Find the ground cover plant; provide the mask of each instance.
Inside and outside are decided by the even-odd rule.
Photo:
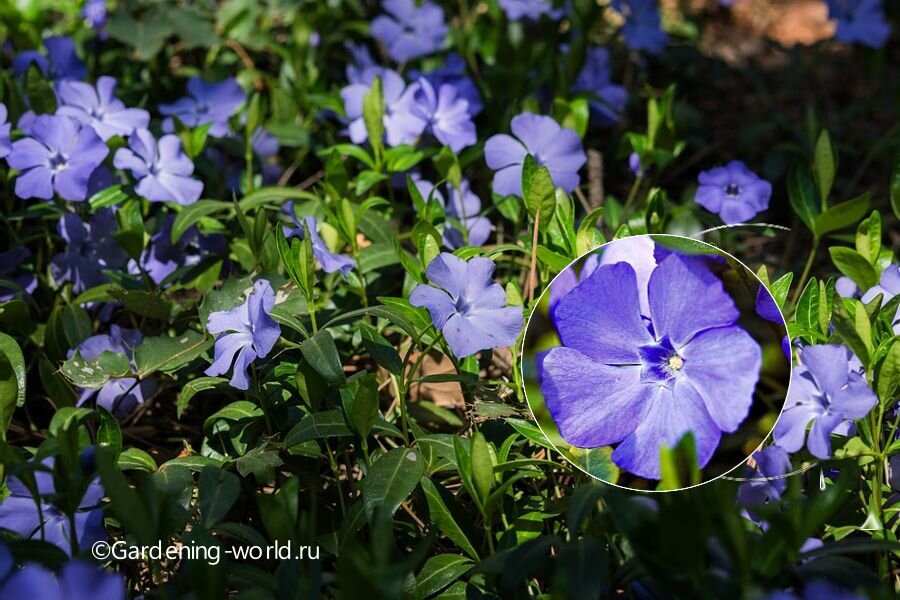
[[[897,124],[897,6],[875,0],[664,0],[428,0],[23,2],[0,4],[0,178],[0,597],[292,597],[467,598],[495,597],[762,598],[892,597],[900,587],[898,520],[900,334],[900,128]],[[712,243],[752,268],[787,319],[788,345],[768,344],[760,360],[793,361],[784,410],[765,443],[741,469],[688,491],[642,494],[597,482],[616,465],[602,448],[563,456],[530,417],[520,351],[525,321],[556,274],[604,242],[645,233],[685,234]],[[670,489],[696,484],[697,471],[674,451],[664,479]]]

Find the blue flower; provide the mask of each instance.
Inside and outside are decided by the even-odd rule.
[[[193,226],[183,233],[176,242],[172,242],[171,235],[175,216],[169,214],[159,231],[151,236],[148,244],[141,254],[139,267],[132,259],[129,264],[129,272],[135,274],[146,273],[155,284],[160,285],[177,269],[198,264],[205,255],[224,253],[228,244],[222,235],[202,235]]]
[[[7,546],[0,541],[0,557],[7,554],[7,560],[0,561],[0,597],[12,599],[29,598],[55,600],[83,600],[87,597],[93,597],[105,600],[126,600],[126,586],[124,578],[121,574],[103,569],[89,562],[82,560],[74,560],[64,564],[58,576],[38,563],[26,563],[21,569],[13,570],[13,563]]]
[[[175,130],[171,117],[176,117],[185,125],[193,128],[209,123],[208,135],[215,138],[225,137],[231,134],[229,120],[246,100],[246,94],[233,77],[219,82],[208,82],[198,77],[191,77],[187,84],[188,96],[180,99],[172,104],[159,105],[159,112],[168,117],[163,123],[163,131],[169,133]]]
[[[33,62],[45,76],[54,81],[69,79],[83,79],[87,74],[87,67],[76,53],[73,40],[69,37],[56,36],[43,39],[44,46],[47,50],[47,57],[35,50],[25,51],[16,56],[11,66],[15,74],[23,76]]]
[[[600,120],[600,124],[605,125],[613,124],[619,121],[627,100],[627,93],[624,87],[612,83],[611,79],[609,51],[602,47],[594,47],[588,50],[584,66],[577,77],[572,89],[576,92],[585,92],[591,95],[590,104],[591,109]]]
[[[107,10],[105,4],[105,0],[87,0],[83,6],[81,14],[92,28],[99,31],[103,29],[107,21]]]
[[[344,45],[351,56],[351,62],[346,65],[345,70],[346,77],[349,83],[365,83],[364,78],[365,72],[374,67],[378,67],[371,55],[368,47],[362,44],[356,44],[349,42]]]
[[[363,102],[377,76],[381,81],[385,112],[383,119],[386,140],[389,145],[413,144],[425,129],[426,121],[412,112],[411,108],[418,85],[407,86],[402,77],[395,71],[378,67],[374,67],[365,71],[360,82],[352,83],[341,90],[340,94],[343,101],[346,116],[349,120],[348,132],[351,140],[358,145],[368,140],[368,134],[363,117]]]
[[[699,186],[696,192],[695,201],[711,212],[718,214],[725,223],[732,224],[744,222],[768,208],[772,192],[771,184],[750,171],[744,163],[739,161],[731,161],[727,165],[702,172],[698,176]]]
[[[15,273],[17,267],[28,258],[31,256],[31,252],[25,247],[20,246],[5,252],[0,252],[0,303],[8,301],[14,298],[19,287],[27,294],[32,294],[37,287],[37,280],[34,273],[26,272],[14,277],[14,281],[17,287],[10,286],[4,283],[3,279]]]
[[[69,80],[61,82],[57,87],[57,96],[60,105],[56,114],[70,117],[83,124],[91,126],[104,142],[114,136],[129,136],[137,129],[145,129],[149,126],[150,116],[146,110],[135,108],[127,108],[123,102],[115,97],[116,81],[113,77],[103,76],[98,79],[95,87],[81,81]]]
[[[522,328],[522,312],[519,306],[506,306],[506,296],[503,287],[493,281],[494,262],[484,257],[474,257],[467,262],[449,253],[442,253],[428,264],[426,272],[430,285],[420,284],[412,291],[409,300],[412,305],[427,309],[435,326],[441,330],[452,352],[460,358],[472,355],[481,350],[499,347],[508,347],[515,343]]]
[[[626,45],[633,50],[643,50],[653,54],[657,54],[663,51],[668,41],[668,36],[661,28],[661,20],[656,0],[612,0],[612,7],[624,16],[625,22],[622,29]]]
[[[442,50],[448,32],[442,8],[427,0],[419,5],[413,0],[383,0],[382,5],[388,15],[378,16],[371,22],[371,35],[384,43],[391,58],[401,63]]]
[[[575,131],[563,128],[551,117],[525,112],[511,119],[511,130],[515,137],[505,134],[494,135],[486,141],[484,149],[486,164],[495,171],[492,183],[493,192],[501,196],[514,195],[522,196],[522,169],[526,155],[531,154],[538,166],[547,166],[555,186],[562,188],[571,194],[580,181],[578,172],[587,160],[580,138]]]
[[[738,487],[737,500],[739,505],[747,509],[760,506],[779,499],[787,486],[787,480],[784,476],[792,470],[791,460],[786,451],[778,446],[773,445],[754,453],[752,457],[756,467],[752,469],[746,468],[745,481]]]
[[[128,257],[112,236],[117,228],[115,212],[109,208],[99,210],[86,224],[74,213],[65,213],[57,224],[58,233],[67,243],[67,249],[52,259],[50,270],[53,281],[58,285],[67,281],[73,282],[73,292],[78,293],[90,288],[109,281],[103,270],[119,270],[127,264]]]
[[[426,123],[423,133],[430,133],[441,143],[449,147],[456,153],[477,142],[476,130],[470,114],[467,100],[460,96],[453,84],[443,84],[437,90],[425,77],[417,81],[410,112]]]
[[[269,315],[274,305],[275,297],[270,282],[261,278],[254,285],[244,302],[233,309],[211,313],[208,317],[206,325],[209,332],[215,334],[224,334],[217,336],[214,349],[214,362],[205,371],[205,375],[216,376],[226,373],[233,368],[230,386],[246,391],[249,387],[247,369],[254,360],[267,356],[274,346],[281,333],[281,328]]]
[[[15,194],[22,199],[35,198],[50,200],[56,192],[64,200],[81,201],[86,200],[89,180],[94,171],[103,161],[109,152],[108,148],[91,127],[84,126],[66,116],[40,115],[34,119],[27,136],[14,142],[7,160],[10,167],[22,171],[16,179]]]
[[[784,409],[776,424],[773,432],[775,443],[789,452],[796,452],[802,448],[805,440],[810,453],[823,460],[831,456],[830,434],[850,420],[863,418],[877,404],[877,399],[858,370],[858,363],[846,347],[835,345],[815,345],[802,348],[799,353],[799,364],[792,369],[790,386]],[[808,440],[806,434],[807,428],[811,423]]]
[[[139,180],[134,190],[140,195],[150,201],[159,202],[173,201],[181,205],[191,204],[199,198],[203,190],[203,182],[190,176],[194,170],[194,165],[190,158],[183,152],[181,141],[175,134],[168,134],[161,137],[158,143],[147,129],[140,129],[128,138],[129,148],[119,148],[114,158],[116,168],[128,170]]]
[[[10,137],[11,129],[11,125],[8,121],[8,113],[7,108],[4,103],[0,103],[0,158],[3,158],[9,154],[11,150],[11,142]]]
[[[310,233],[313,252],[315,258],[326,273],[340,272],[345,278],[356,265],[356,260],[339,254],[332,253],[318,233],[318,225],[316,219],[310,215],[303,218]],[[285,228],[285,236],[304,238],[303,222],[299,220],[293,208],[293,203],[286,205],[287,212],[291,217],[296,227],[292,228]]]
[[[466,75],[466,64],[463,58],[457,53],[449,53],[446,58],[443,66],[437,68],[427,72],[411,71],[410,76],[413,81],[423,77],[429,81],[436,90],[445,84],[450,84],[456,89],[457,95],[467,101],[469,114],[473,117],[477,116],[483,109],[483,104],[479,90],[471,78]]]
[[[553,9],[553,0],[499,0],[499,4],[510,21],[517,21],[524,18],[529,20],[536,21],[542,16],[545,15],[554,20],[557,20],[563,16],[564,12],[562,9]]]
[[[886,19],[882,0],[827,0],[829,12],[829,18],[838,22],[835,36],[838,41],[849,43],[858,43],[875,48],[883,46],[890,35],[890,27]]]
[[[618,466],[638,476],[657,480],[660,475],[659,453],[662,445],[673,446],[688,432],[693,432],[700,467],[705,466],[718,446],[722,432],[734,432],[745,419],[751,406],[761,363],[761,351],[755,340],[736,323],[740,314],[719,280],[699,262],[674,252],[660,253],[647,283],[649,314],[642,314],[637,272],[629,262],[602,265],[561,299],[555,308],[554,321],[563,346],[550,349],[543,358],[541,385],[547,407],[563,438],[575,447],[589,448],[618,444],[611,458]]]
[[[443,242],[448,248],[455,249],[465,245],[480,246],[486,242],[493,228],[489,219],[478,215],[481,211],[481,202],[477,195],[471,191],[468,180],[462,180],[459,190],[448,184],[447,189],[450,200],[448,205],[443,194],[430,182],[420,179],[415,179],[414,183],[425,201],[435,200],[445,209],[446,215],[454,219],[465,228],[465,232],[459,229],[456,223],[448,219],[444,224],[443,235]]]
[[[864,303],[868,303],[875,299],[880,293],[882,296],[882,307],[900,293],[900,265],[893,264],[886,267],[882,272],[880,278],[879,283],[868,290],[862,295],[861,300]],[[891,321],[894,333],[900,335],[900,307],[899,305]]]

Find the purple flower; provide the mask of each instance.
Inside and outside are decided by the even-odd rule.
[[[667,35],[661,28],[661,20],[656,0],[612,0],[612,7],[624,16],[625,22],[622,29],[626,45],[633,50],[643,50],[654,55],[663,51],[668,41]]]
[[[105,4],[105,0],[87,0],[82,9],[82,15],[91,27],[98,31],[104,28],[107,21],[107,10]]]
[[[106,282],[107,278],[103,269],[116,270],[123,268],[127,262],[127,255],[116,242],[113,235],[117,228],[115,213],[111,208],[100,209],[86,224],[75,213],[65,213],[59,221],[57,227],[58,233],[68,243],[65,252],[56,255],[52,260],[50,270],[52,278],[57,286],[67,281],[73,282],[73,292],[78,293]]]
[[[336,253],[332,253],[317,231],[318,227],[316,219],[311,216],[302,217],[310,233],[313,252],[315,258],[326,273],[340,272],[344,277],[348,276],[351,270],[355,267],[356,263],[354,259]],[[295,228],[285,228],[285,237],[295,237],[304,238],[303,222],[298,219],[291,203],[285,206],[295,225]]]
[[[171,241],[172,226],[174,222],[174,215],[168,215],[160,231],[152,235],[148,245],[142,252],[139,265],[132,260],[128,269],[130,273],[138,274],[143,270],[155,284],[160,285],[177,269],[198,264],[207,253],[218,254],[226,250],[226,241],[222,235],[202,236],[193,225],[175,242]]]
[[[635,177],[639,177],[643,176],[643,167],[641,163],[640,155],[636,152],[632,152],[629,156],[629,169]]]
[[[440,142],[457,152],[477,142],[476,129],[469,112],[468,101],[461,97],[454,86],[450,84],[443,84],[436,90],[426,78],[420,78],[416,84],[410,109],[415,116],[426,123],[423,133],[430,133]]]
[[[214,362],[205,370],[206,375],[215,376],[224,374],[233,367],[230,386],[246,391],[249,387],[247,369],[255,359],[267,356],[280,336],[281,328],[269,315],[274,305],[275,295],[268,280],[260,279],[254,285],[245,301],[233,309],[210,313],[206,323],[209,333],[220,334],[216,339],[214,350]]]
[[[548,168],[555,185],[571,193],[580,181],[578,171],[586,161],[580,138],[575,131],[563,128],[550,117],[527,112],[514,117],[511,122],[511,130],[515,137],[505,134],[494,135],[486,141],[484,152],[487,165],[495,171],[492,183],[493,192],[501,196],[522,195],[522,167],[527,154],[531,154],[537,164]]]
[[[627,100],[627,93],[624,87],[611,83],[610,60],[608,49],[601,47],[592,47],[587,54],[585,64],[577,77],[572,89],[576,92],[585,92],[592,95],[590,102],[591,109],[600,120],[601,124],[613,124],[619,121]]]
[[[57,81],[67,79],[83,79],[87,74],[87,67],[76,54],[74,43],[70,37],[55,36],[46,38],[42,41],[47,50],[47,57],[35,50],[24,51],[15,58],[12,64],[13,72],[18,75],[24,75],[33,62],[45,76],[52,80]]]
[[[450,53],[445,60],[444,65],[426,73],[411,71],[410,76],[413,81],[423,77],[429,81],[433,87],[438,88],[445,84],[451,84],[456,90],[458,96],[468,101],[469,114],[473,117],[477,116],[483,109],[483,104],[479,90],[472,80],[466,74],[466,64],[463,58],[457,53]]]
[[[103,509],[97,507],[105,494],[99,481],[95,480],[88,485],[74,515],[74,533],[70,525],[69,518],[59,507],[54,504],[56,493],[52,471],[54,463],[53,456],[45,459],[40,463],[47,469],[35,469],[34,473],[40,504],[40,511],[30,491],[18,477],[12,476],[6,480],[10,495],[0,502],[0,527],[14,532],[26,539],[42,539],[57,546],[67,553],[71,551],[71,541],[73,533],[80,549],[88,548],[94,543],[107,538],[103,523]]]
[[[772,190],[771,184],[759,177],[747,168],[745,164],[739,161],[731,161],[727,165],[700,173],[698,177],[699,186],[696,192],[695,201],[711,212],[718,214],[725,223],[732,224],[744,222],[768,208]]]
[[[11,124],[7,121],[8,117],[7,107],[2,103],[0,103],[0,158],[7,156],[11,150],[10,131],[11,133]]]
[[[181,205],[191,204],[199,198],[203,190],[203,182],[190,177],[194,169],[194,165],[190,158],[183,152],[180,139],[175,134],[168,134],[161,137],[158,143],[147,129],[138,129],[128,139],[129,148],[120,148],[113,159],[116,168],[128,170],[139,180],[134,190],[148,200],[156,202],[173,201]]]
[[[450,200],[449,206],[445,200],[444,195],[430,182],[420,179],[416,179],[415,184],[423,198],[426,202],[432,199],[436,201],[445,209],[447,216],[451,217],[466,229],[463,233],[452,220],[445,222],[443,233],[443,242],[448,248],[455,249],[466,245],[475,246],[481,246],[488,238],[493,228],[488,218],[478,215],[481,210],[481,202],[477,195],[471,191],[468,180],[461,180],[460,191],[448,184],[447,189]]]
[[[746,480],[740,485],[737,495],[737,503],[744,508],[751,508],[761,506],[769,502],[773,502],[779,499],[787,486],[787,480],[784,476],[791,471],[792,465],[786,450],[774,445],[754,453],[753,458],[755,465],[754,469],[747,468]]]
[[[382,7],[390,14],[377,17],[371,22],[371,35],[384,43],[391,58],[400,63],[436,52],[442,49],[448,32],[442,8],[427,0],[418,5],[414,0],[383,0]]]
[[[24,261],[31,256],[31,252],[23,246],[20,246],[5,252],[0,252],[0,303],[8,301],[15,297],[17,288],[10,286],[4,284],[3,279],[8,276],[13,275],[17,267]],[[34,273],[22,273],[14,278],[16,285],[27,293],[32,294],[37,287],[37,280]]]
[[[811,454],[823,460],[831,456],[830,434],[847,421],[864,417],[877,402],[876,396],[868,387],[864,378],[853,365],[851,352],[845,346],[829,345],[815,345],[802,348],[799,353],[799,364],[792,369],[790,386],[784,409],[773,431],[775,443],[789,452],[796,452],[803,447],[808,425],[812,424],[806,444]]]
[[[96,396],[96,405],[104,408],[119,419],[125,419],[141,404],[155,392],[157,387],[157,381],[151,378],[139,380],[129,377],[109,379],[99,390],[85,389],[77,400],[77,406],[81,406],[87,403]]]
[[[172,104],[159,105],[159,113],[169,117],[177,117],[186,126],[194,128],[209,123],[208,135],[218,138],[225,137],[231,134],[229,120],[246,100],[246,94],[233,77],[219,82],[208,82],[198,77],[191,77],[187,84],[188,96],[180,99]],[[167,118],[163,123],[163,130],[167,133],[174,131],[174,125],[171,118]]]
[[[104,142],[115,135],[124,136],[131,135],[135,129],[144,129],[148,127],[150,116],[146,110],[134,108],[127,108],[123,102],[114,97],[117,82],[113,77],[103,76],[97,80],[96,88],[87,83],[71,80],[61,82],[57,87],[57,95],[60,105],[56,114],[70,117],[83,124],[91,126]]]
[[[378,67],[371,55],[369,49],[366,45],[347,42],[345,46],[352,58],[351,62],[346,65],[345,69],[346,77],[349,83],[364,83],[364,75],[366,71],[374,67]]]
[[[105,600],[125,600],[126,596],[125,580],[121,574],[105,570],[91,563],[81,560],[70,561],[64,564],[58,577],[45,567],[36,563],[28,563],[18,570],[13,570],[11,559],[8,565],[9,574],[0,571],[0,597],[20,599],[25,598],[64,600],[83,600],[89,597],[101,598]],[[5,549],[4,545],[0,544],[0,550]]]
[[[900,266],[893,264],[887,267],[882,271],[879,283],[868,290],[862,295],[861,300],[864,303],[868,303],[875,299],[879,294],[883,294],[881,305],[882,307],[900,293]],[[897,310],[891,322],[894,333],[900,335],[900,305]]]
[[[82,201],[86,199],[89,177],[103,161],[110,150],[90,127],[86,127],[67,117],[51,115],[40,115],[34,120],[26,137],[13,142],[11,151],[7,158],[8,166],[22,171],[16,179],[15,192],[21,199],[36,198],[51,200],[55,191],[63,200]]]
[[[547,15],[550,19],[557,20],[564,14],[563,9],[553,9],[553,0],[499,0],[499,4],[504,11],[508,19],[512,21],[517,21],[524,18],[529,20],[536,21],[543,15]]]
[[[859,290],[855,282],[847,276],[840,276],[835,283],[835,289],[842,298],[857,298],[859,295]]]
[[[467,262],[449,253],[442,253],[427,266],[426,273],[431,285],[419,284],[412,292],[409,298],[411,305],[427,309],[435,326],[441,330],[452,352],[459,358],[470,356],[481,350],[499,347],[508,347],[515,343],[522,328],[522,312],[519,306],[506,306],[506,295],[502,286],[492,280],[495,267],[494,261],[483,257],[474,257]]]
[[[576,447],[591,448],[619,443],[612,456],[614,462],[625,470],[645,478],[660,478],[659,452],[663,445],[674,446],[688,431],[693,433],[700,467],[707,465],[724,432],[734,432],[748,415],[759,373],[762,351],[750,335],[736,323],[740,314],[719,280],[700,263],[671,251],[652,271],[648,283],[649,315],[641,315],[638,280],[634,267],[626,262],[603,265],[560,300],[555,310],[555,324],[563,346],[550,349],[543,359],[541,385],[547,407],[565,440]]]
[[[890,35],[890,27],[885,16],[882,0],[827,0],[829,12],[829,18],[838,22],[835,36],[837,40],[846,43],[858,43],[875,48],[883,46]]]
[[[402,77],[396,71],[375,67],[363,73],[361,82],[351,84],[343,88],[340,93],[343,100],[346,116],[349,120],[348,133],[354,143],[361,144],[368,139],[368,133],[362,116],[364,100],[377,76],[381,80],[385,111],[383,119],[387,145],[394,146],[405,144],[413,144],[425,128],[427,122],[410,111],[414,96],[418,89],[415,85],[407,87]]]
[[[103,352],[120,353],[125,354],[132,363],[134,350],[140,343],[143,337],[141,331],[121,327],[113,323],[108,334],[101,334],[89,337],[78,345],[76,350],[84,360],[92,360],[100,356]],[[70,351],[69,358],[74,355],[74,351]]]

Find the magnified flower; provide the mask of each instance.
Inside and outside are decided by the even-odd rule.
[[[803,347],[798,354],[800,364],[792,369],[790,387],[784,410],[777,422],[773,432],[775,443],[790,453],[796,452],[803,447],[805,439],[809,451],[818,458],[825,459],[831,456],[830,434],[847,421],[864,417],[876,403],[877,399],[860,373],[854,367],[851,353],[845,346],[829,345],[816,345]],[[807,427],[811,424],[809,435],[806,440]]]
[[[668,40],[667,34],[662,30],[660,16],[656,0],[612,0],[612,7],[624,16],[625,22],[622,29],[626,45],[633,50],[643,50],[653,54],[658,54],[664,50]]]
[[[739,161],[731,161],[727,165],[700,173],[698,177],[699,183],[695,198],[696,202],[711,212],[718,214],[726,224],[743,223],[768,207],[772,191],[772,185],[759,177],[747,168],[745,164]]]
[[[233,368],[230,386],[246,391],[249,387],[247,369],[254,360],[267,356],[274,346],[281,333],[281,327],[268,315],[274,306],[275,296],[268,280],[260,279],[254,285],[246,300],[238,306],[230,310],[213,312],[209,316],[206,323],[209,333],[220,334],[216,339],[214,350],[214,362],[205,371],[205,375],[216,376],[226,373]]]
[[[121,574],[103,569],[86,561],[76,560],[65,563],[58,576],[44,566],[34,563],[28,563],[18,570],[12,570],[11,560],[9,566],[11,571],[8,576],[0,571],[0,598],[33,598],[63,600],[84,600],[87,596],[112,600],[125,600],[126,596],[125,580]]]
[[[510,346],[515,343],[522,328],[522,307],[506,306],[506,296],[503,287],[493,281],[494,262],[486,258],[476,256],[467,262],[449,253],[442,253],[428,264],[426,272],[430,285],[420,284],[414,289],[409,298],[411,305],[427,309],[435,326],[441,330],[450,348],[457,357],[463,358],[485,349]]]
[[[563,128],[550,117],[526,112],[514,117],[511,122],[511,130],[515,137],[505,134],[493,135],[485,144],[485,159],[488,166],[495,171],[492,184],[493,192],[501,196],[514,195],[522,196],[522,167],[527,154],[531,154],[538,166],[547,166],[555,185],[571,193],[580,181],[578,171],[587,160],[579,136],[575,131]]]
[[[68,243],[65,252],[56,255],[51,262],[51,277],[57,285],[70,280],[73,284],[73,292],[78,293],[108,281],[103,269],[118,270],[127,264],[127,255],[111,235],[118,229],[113,209],[100,209],[86,224],[74,213],[65,213],[57,224],[58,233]]]
[[[760,285],[757,291],[757,295],[755,303],[756,314],[765,319],[778,325],[785,325],[785,320],[776,302],[772,295],[764,285]],[[782,349],[784,354],[789,360],[791,355],[790,348],[790,340],[789,336],[785,335],[782,341]]]
[[[499,4],[510,21],[517,21],[524,18],[529,20],[536,21],[543,15],[547,15],[550,19],[557,20],[564,14],[563,9],[553,9],[553,0],[499,0]]]
[[[7,158],[9,166],[22,172],[16,179],[15,194],[22,199],[35,198],[51,200],[55,191],[63,200],[82,201],[86,199],[89,178],[95,169],[101,164],[110,150],[91,128],[83,126],[68,117],[51,115],[40,115],[34,119],[27,136],[12,143],[12,149]]]
[[[246,94],[233,77],[219,82],[208,82],[198,77],[191,77],[187,84],[188,96],[180,99],[172,104],[159,105],[159,113],[169,117],[176,117],[188,127],[196,127],[209,123],[208,135],[212,137],[225,137],[231,134],[229,120],[246,100]],[[174,131],[173,119],[169,118],[163,122],[163,130],[168,133]]]
[[[161,137],[158,143],[147,129],[140,129],[128,138],[129,148],[119,148],[114,158],[114,164],[116,168],[128,170],[139,180],[134,190],[140,195],[148,200],[156,202],[172,201],[182,205],[191,204],[199,198],[203,190],[203,182],[189,176],[194,172],[194,165],[190,158],[183,152],[180,139],[175,134],[168,134]]]
[[[315,218],[310,215],[303,218],[310,233],[313,252],[315,258],[320,264],[325,272],[330,273],[339,271],[343,276],[347,277],[357,263],[354,259],[336,253],[332,253],[318,232],[318,224]],[[285,237],[296,237],[303,239],[305,234],[302,222],[297,217],[292,205],[288,205],[288,211],[296,227],[292,228],[285,228]]]
[[[455,88],[458,96],[467,101],[469,114],[473,117],[477,116],[483,109],[483,104],[479,90],[470,77],[466,76],[466,62],[458,53],[450,53],[446,57],[444,65],[433,70],[423,73],[416,71],[411,71],[410,76],[413,81],[422,78],[427,79],[438,90],[443,84],[450,84]]]
[[[63,81],[57,87],[57,95],[60,105],[56,114],[70,117],[83,124],[90,125],[101,139],[105,141],[116,135],[123,136],[131,135],[137,129],[146,129],[151,117],[145,109],[127,108],[123,102],[114,96],[117,83],[113,77],[101,76],[97,81],[96,87],[84,82],[72,80]]]
[[[555,310],[555,324],[563,346],[550,349],[543,358],[541,386],[547,406],[563,438],[575,447],[589,448],[619,444],[611,456],[616,465],[640,477],[660,479],[660,448],[675,445],[688,431],[693,433],[700,467],[707,465],[724,432],[734,432],[747,416],[759,374],[761,350],[751,336],[736,323],[740,313],[717,277],[698,274],[699,265],[672,251],[653,269],[648,282],[649,315],[642,319],[637,276],[633,267],[625,261],[601,266],[560,300]]]
[[[422,133],[427,123],[410,110],[417,87],[413,86],[407,87],[402,77],[396,71],[375,67],[363,72],[362,81],[344,87],[339,94],[343,100],[346,116],[349,120],[348,133],[353,143],[360,144],[368,140],[368,134],[363,117],[363,106],[365,97],[369,92],[376,77],[381,79],[385,111],[383,118],[386,142],[390,145],[413,144]]]
[[[900,266],[893,264],[885,268],[881,274],[879,283],[868,290],[862,295],[861,300],[864,303],[868,303],[875,299],[879,294],[882,294],[882,307],[900,293]],[[893,330],[895,334],[900,334],[900,308],[899,306],[892,320]]]
[[[2,279],[12,276],[17,286],[29,294],[33,293],[37,287],[37,280],[34,273],[23,273],[16,276],[14,274],[18,266],[31,256],[31,252],[26,248],[21,246],[5,252],[0,252],[0,303],[5,302],[14,298],[17,290],[13,287],[8,287],[3,283]]]
[[[837,21],[836,40],[847,43],[858,43],[875,48],[883,46],[890,35],[890,27],[887,21],[881,0],[827,0],[829,12],[829,18]]]
[[[426,123],[424,133],[430,133],[440,142],[457,152],[477,142],[475,126],[471,119],[467,101],[459,95],[455,87],[450,84],[443,84],[436,90],[427,79],[421,78],[416,84],[410,109],[413,114]]]
[[[8,115],[7,107],[2,103],[0,103],[0,158],[7,156],[11,150],[10,131],[11,133],[11,124],[7,121]]]
[[[47,50],[47,57],[35,50],[25,51],[16,56],[11,66],[15,74],[24,75],[32,63],[36,65],[45,76],[54,81],[69,79],[83,79],[87,74],[87,68],[76,53],[73,40],[68,37],[54,36],[43,39],[44,46]]]
[[[53,503],[56,492],[52,473],[42,470],[35,470],[34,474],[40,499],[40,510],[31,493],[25,485],[18,477],[12,476],[6,480],[10,495],[0,502],[0,527],[14,532],[26,539],[42,539],[57,546],[65,552],[70,554],[72,534],[76,536],[79,549],[89,548],[93,543],[107,538],[103,523],[103,511],[98,507],[105,493],[99,481],[95,480],[89,484],[74,515],[74,531],[72,530],[68,516]],[[42,461],[43,466],[52,470],[55,458],[49,457]]]
[[[613,124],[619,121],[627,100],[627,93],[624,87],[611,82],[611,70],[609,53],[607,49],[602,47],[593,47],[588,50],[585,63],[574,84],[572,90],[576,92],[585,92],[594,96],[590,101],[591,109],[599,119],[601,124]]]
[[[402,63],[414,58],[427,55],[441,50],[448,32],[443,11],[440,7],[427,0],[419,5],[413,0],[383,0],[382,5],[387,14],[376,17],[371,24],[371,35],[385,44],[389,55],[393,60]]]

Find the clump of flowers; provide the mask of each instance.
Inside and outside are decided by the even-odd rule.
[[[371,32],[374,37],[384,43],[391,58],[398,62],[403,62],[438,51],[442,48],[448,31],[444,18],[443,9],[428,0],[420,4],[412,0],[384,0],[381,5],[388,14],[379,16],[372,21]]]

